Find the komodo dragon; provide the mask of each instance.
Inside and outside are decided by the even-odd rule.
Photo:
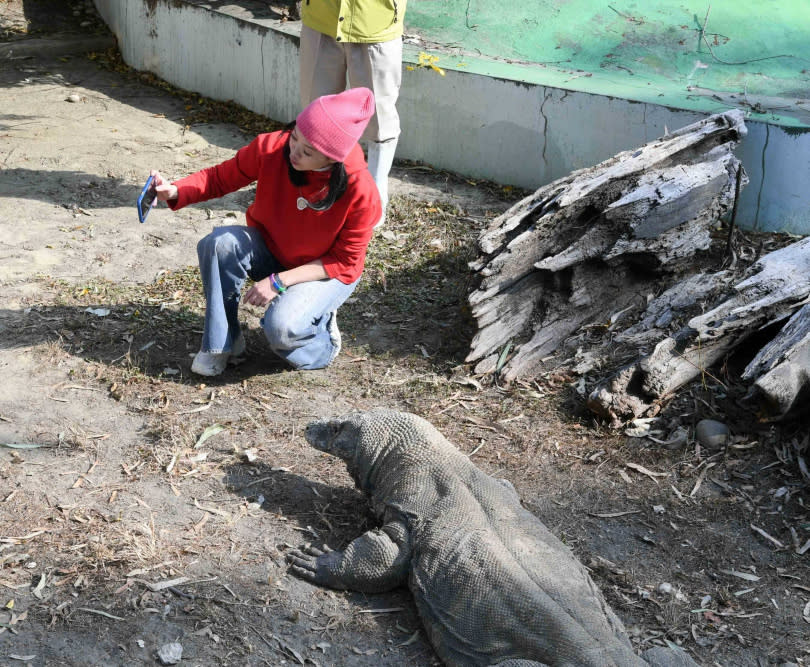
[[[316,584],[364,592],[384,592],[407,582],[430,640],[438,656],[449,666],[497,665],[501,667],[630,667],[646,665],[687,667],[695,664],[683,651],[659,647],[639,658],[633,651],[623,627],[584,568],[571,553],[536,517],[522,507],[512,484],[486,476],[429,423],[416,415],[383,410],[312,422],[306,429],[306,438],[313,447],[342,458],[358,487],[370,496],[374,512],[383,522],[382,528],[360,535],[343,552],[306,546],[288,553],[292,573]]]

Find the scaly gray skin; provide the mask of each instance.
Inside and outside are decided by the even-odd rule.
[[[305,437],[313,447],[342,458],[359,488],[368,494],[382,527],[359,536],[343,552],[305,547],[288,553],[292,573],[316,584],[364,592],[383,592],[408,582],[430,640],[440,658],[449,666],[549,667],[632,667],[636,666],[685,667],[696,664],[683,652],[657,651],[646,661],[635,655],[621,623],[583,567],[570,552],[536,517],[522,507],[512,485],[484,474],[438,432],[430,423],[412,414],[380,410],[310,423]]]

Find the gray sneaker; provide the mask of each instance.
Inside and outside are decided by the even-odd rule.
[[[330,337],[330,340],[334,347],[332,354],[329,361],[330,365],[338,355],[341,349],[342,343],[342,338],[336,320],[336,311],[332,311],[326,327]]]
[[[219,353],[215,353],[200,351],[195,355],[191,368],[191,370],[194,374],[212,377],[220,375],[225,369],[228,363],[237,364],[244,360],[240,358],[245,354],[246,348],[246,342],[243,334],[240,332],[237,338],[234,342],[230,351]]]
[[[191,368],[192,372],[198,375],[211,377],[220,375],[226,368],[230,352],[214,353],[199,351],[195,356]]]

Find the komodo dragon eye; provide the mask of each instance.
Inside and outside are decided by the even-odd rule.
[[[329,450],[335,455],[346,460],[352,460],[357,446],[358,432],[356,425],[350,422],[342,422],[330,425]]]

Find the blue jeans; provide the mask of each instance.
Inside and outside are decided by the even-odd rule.
[[[238,309],[241,290],[248,276],[256,282],[285,268],[270,253],[258,229],[239,225],[218,227],[198,242],[197,250],[206,303],[202,351],[217,353],[230,351],[240,332]],[[295,284],[271,301],[262,320],[263,329],[272,351],[296,369],[314,369],[326,367],[334,355],[335,347],[327,330],[327,324],[332,313],[352,294],[359,280],[347,285],[335,278]]]

